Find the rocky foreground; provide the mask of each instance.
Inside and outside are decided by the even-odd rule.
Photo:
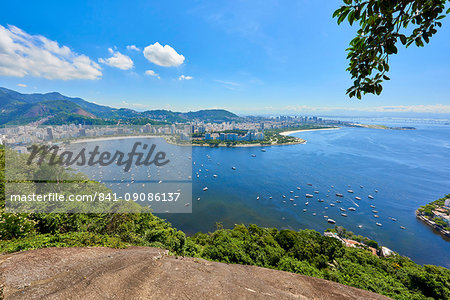
[[[169,256],[165,250],[146,247],[132,247],[125,249],[97,248],[49,248],[10,254],[0,256],[0,291],[2,288],[5,299],[184,299],[390,299],[383,296],[366,291],[324,280],[291,273],[252,266],[232,265],[207,261],[202,259]]]

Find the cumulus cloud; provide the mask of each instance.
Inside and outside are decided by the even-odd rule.
[[[127,56],[122,54],[118,51],[114,51],[111,47],[108,50],[113,56],[109,58],[104,59],[100,58],[99,62],[110,66],[124,70],[128,70],[132,68],[134,64],[130,57]]]
[[[127,45],[126,48],[128,50],[140,51],[140,48],[139,48],[134,45]]]
[[[157,42],[144,48],[143,54],[147,60],[157,65],[167,67],[172,67],[181,65],[184,62],[185,58],[183,55],[177,53],[171,46],[167,45],[163,46]]]
[[[19,28],[15,26],[10,25],[6,28],[0,25],[0,75],[18,77],[30,76],[51,79],[60,79],[64,80],[79,79],[99,79],[102,75],[100,66],[85,55],[79,55],[66,46],[61,46],[56,42],[39,35],[30,35]]]
[[[160,78],[159,74],[158,74],[152,70],[148,70],[144,72],[146,73],[145,74],[149,76],[156,77],[159,79],[160,79]]]
[[[181,75],[179,78],[179,80],[189,80],[194,79],[192,78],[194,77],[190,76]]]
[[[27,85],[22,83],[18,83],[20,84],[17,84],[17,86],[21,87],[25,87],[23,88],[27,87]]]

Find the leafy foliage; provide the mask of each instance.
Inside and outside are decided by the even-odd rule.
[[[345,247],[339,240],[324,236],[312,230],[302,230],[297,232],[290,230],[278,230],[274,228],[262,228],[255,225],[237,225],[232,229],[219,229],[209,234],[198,233],[192,237],[188,237],[186,243],[186,254],[227,263],[253,265],[287,271],[330,280],[355,287],[371,291],[397,299],[448,299],[450,295],[450,270],[442,267],[417,265],[408,258],[397,255],[386,258],[380,258],[363,249]]]
[[[115,214],[88,213],[56,214],[13,214],[5,212],[4,175],[4,149],[0,147],[0,253],[4,253],[49,247],[75,247],[96,246],[121,248],[133,245],[158,247],[167,249],[178,255],[185,255],[228,263],[251,265],[287,271],[325,279],[386,295],[396,299],[450,299],[450,270],[442,267],[417,265],[408,258],[397,255],[387,258],[380,258],[363,249],[345,247],[339,240],[324,236],[314,230],[279,230],[275,228],[262,228],[255,225],[237,225],[232,229],[226,229],[218,222],[217,230],[212,233],[198,233],[191,237],[186,237],[184,233],[173,228],[171,224],[153,215],[138,205],[126,208],[134,213],[120,213],[120,206]],[[346,237],[358,238],[365,243],[372,242],[366,238],[357,236],[343,228],[337,227],[333,230]],[[21,170],[25,172],[33,172],[33,168]],[[119,205],[134,205],[132,202]]]
[[[350,43],[347,57],[350,61],[348,69],[354,81],[352,86],[346,92],[351,97],[355,96],[360,100],[362,94],[370,93],[379,95],[382,91],[382,80],[391,80],[385,73],[389,71],[389,56],[398,53],[398,41],[407,47],[413,44],[419,47],[423,47],[425,43],[429,43],[431,37],[437,32],[437,28],[442,26],[441,20],[449,13],[450,9],[445,11],[446,0],[343,0],[344,5],[335,11],[333,15],[339,24],[347,20],[350,25],[359,24],[357,35]]]

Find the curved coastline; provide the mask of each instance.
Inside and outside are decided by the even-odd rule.
[[[179,143],[174,143],[169,140],[167,136],[147,135],[125,135],[123,136],[89,137],[85,137],[78,139],[70,140],[71,144],[87,142],[102,141],[123,139],[144,138],[161,138],[165,139],[168,143],[181,146],[210,147],[209,144]],[[281,143],[279,144],[275,143],[271,144],[239,144],[231,146],[227,146],[226,144],[219,144],[218,147],[240,148],[243,147],[262,147],[279,146],[288,145],[305,144],[308,142],[300,137],[298,142]],[[330,128],[322,128],[310,129],[286,131],[278,133],[283,136],[288,136],[296,133],[312,131],[331,130],[337,130],[342,128],[340,127],[334,127]]]
[[[296,133],[303,132],[314,131],[331,130],[338,130],[342,128],[340,127],[332,127],[330,128],[326,128],[308,129],[301,130],[287,131],[281,132],[280,135],[287,136]]]

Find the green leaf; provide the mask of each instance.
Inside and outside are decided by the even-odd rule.
[[[397,54],[398,51],[397,48],[394,43],[389,43],[386,45],[387,51],[387,52]]]
[[[400,38],[401,43],[404,45],[406,44],[407,40],[406,36],[402,34],[402,35],[399,36]]]

